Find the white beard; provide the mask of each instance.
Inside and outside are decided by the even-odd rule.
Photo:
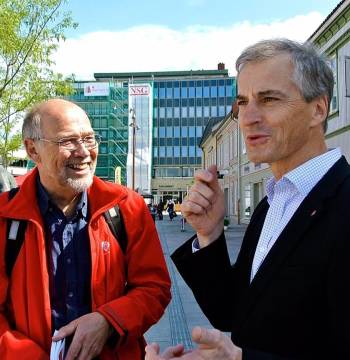
[[[68,177],[64,168],[62,170],[59,177],[62,184],[66,184],[67,185],[77,194],[82,192],[88,189],[92,184],[93,180],[93,176],[96,168],[96,164],[92,164],[90,167],[90,171],[88,175],[86,177],[82,178],[76,178]]]
[[[93,179],[93,175],[92,172],[89,176],[84,179],[79,179],[67,178],[66,181],[69,186],[77,193],[80,193],[86,190],[92,185]]]

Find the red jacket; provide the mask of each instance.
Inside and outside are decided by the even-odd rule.
[[[151,217],[142,197],[130,190],[122,186],[105,182],[95,177],[92,185],[88,191],[90,218],[88,229],[90,241],[92,268],[91,289],[93,311],[97,311],[104,315],[122,338],[114,349],[106,345],[99,359],[138,360],[143,358],[144,341],[143,335],[149,327],[159,320],[170,299],[170,281],[157,233]],[[8,203],[8,193],[0,195],[0,360],[7,360],[48,360],[51,343],[51,313],[49,291],[49,279],[43,231],[43,223],[36,197],[36,169],[24,182],[16,196]],[[14,266],[10,281],[6,275],[5,266],[6,218],[24,219],[28,221],[23,245]],[[120,207],[128,236],[127,251],[124,255],[104,219],[103,213],[118,203]]]

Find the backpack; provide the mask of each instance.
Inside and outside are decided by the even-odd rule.
[[[26,220],[7,219],[7,227],[5,257],[6,272],[9,279],[13,268],[24,240],[24,236],[27,224]],[[105,219],[114,237],[121,248],[123,253],[125,254],[127,245],[127,235],[122,215],[118,205],[116,205],[104,213]],[[19,190],[19,187],[9,190],[9,201],[16,195]]]

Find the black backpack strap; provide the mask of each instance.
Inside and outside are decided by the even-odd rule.
[[[27,221],[23,220],[8,219],[7,222],[6,245],[5,255],[6,271],[8,277],[11,277],[12,270],[24,241],[24,236],[27,224]],[[20,188],[14,188],[9,191],[9,201],[16,195]]]
[[[125,254],[127,246],[127,235],[124,223],[123,218],[118,205],[115,206],[105,212],[104,215],[107,223],[111,231],[118,242],[124,254]]]

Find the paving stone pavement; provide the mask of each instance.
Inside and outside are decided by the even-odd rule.
[[[182,343],[186,349],[192,348],[191,331],[194,326],[198,325],[203,327],[212,328],[209,322],[197,304],[193,296],[191,291],[180,276],[170,258],[174,250],[192,236],[195,233],[189,224],[185,224],[184,231],[181,231],[181,218],[179,215],[170,221],[168,216],[164,216],[164,221],[156,221],[157,230],[162,243],[163,250],[172,282],[172,299],[160,321],[148,330],[145,336],[148,343],[153,342],[158,342],[162,351],[166,347]],[[225,231],[231,262],[234,262],[238,254],[246,227],[245,225],[230,225],[229,229]]]

